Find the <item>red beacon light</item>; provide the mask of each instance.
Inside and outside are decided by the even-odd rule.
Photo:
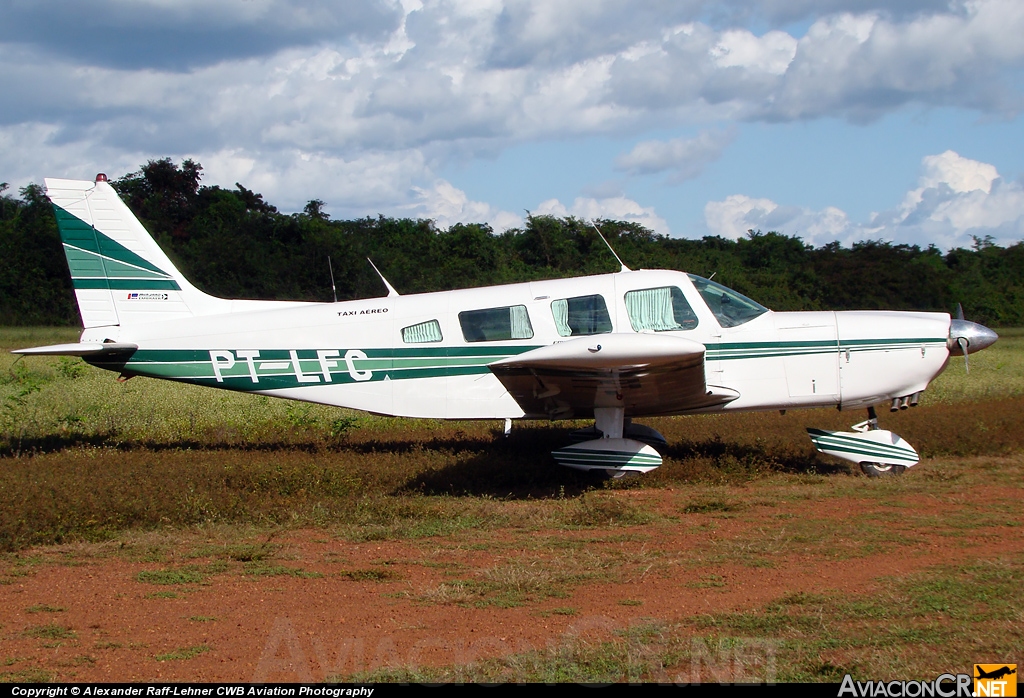
[[[97,182],[107,182],[108,180],[107,175],[103,173],[98,173],[95,178],[96,183]]]

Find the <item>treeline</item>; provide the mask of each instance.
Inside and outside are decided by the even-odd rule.
[[[486,224],[458,224],[442,231],[430,221],[381,217],[332,221],[323,211],[323,201],[311,200],[301,213],[285,214],[239,183],[233,190],[200,185],[202,166],[186,159],[180,166],[166,159],[153,161],[112,184],[192,283],[205,291],[224,297],[329,301],[332,297],[328,256],[332,261],[339,300],[383,295],[384,287],[365,259],[371,258],[401,294],[616,271],[618,266],[589,223],[571,217],[529,216],[524,226],[496,234]],[[971,249],[942,250],[870,241],[845,248],[835,243],[816,248],[784,234],[753,232],[737,242],[713,236],[697,240],[664,237],[634,223],[604,220],[596,223],[630,268],[667,268],[710,276],[776,310],[847,309],[909,309],[950,311],[962,302],[968,318],[995,326],[1024,325],[1024,243],[1002,248],[988,239],[976,239]],[[16,197],[0,184],[0,325],[77,324],[79,319],[54,217],[41,185],[29,185]]]

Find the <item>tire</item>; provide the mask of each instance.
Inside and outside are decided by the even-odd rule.
[[[637,471],[619,470],[621,471],[615,471],[610,475],[611,479],[616,480],[628,480],[639,477],[643,474]]]
[[[906,466],[898,465],[890,465],[873,462],[861,462],[860,466],[865,475],[872,478],[885,477],[890,477],[902,475],[906,471]]]

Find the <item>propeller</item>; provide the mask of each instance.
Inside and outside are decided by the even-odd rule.
[[[964,320],[962,305],[958,303],[955,318],[951,320],[947,345],[951,355],[963,355],[965,360],[965,370],[969,373],[968,355],[981,350],[990,346],[998,339],[998,335],[992,330],[980,324]]]

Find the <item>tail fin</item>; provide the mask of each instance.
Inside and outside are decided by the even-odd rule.
[[[45,179],[47,194],[53,204],[83,323],[86,328],[141,323],[230,311],[232,302],[204,294],[188,282],[102,176],[98,176],[96,182],[58,179]]]

